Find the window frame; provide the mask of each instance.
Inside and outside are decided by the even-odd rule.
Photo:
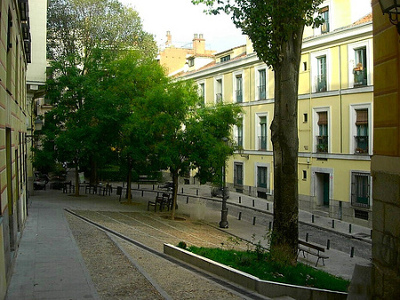
[[[372,206],[372,177],[370,173],[371,172],[356,170],[351,170],[350,173],[350,202],[352,207],[355,208],[359,208],[370,209]],[[359,189],[355,180],[356,176],[360,176],[367,177],[367,186],[368,192],[367,190],[368,195],[367,204],[358,202],[356,198],[358,198],[358,194],[357,192]]]
[[[330,72],[331,68],[330,49],[325,50],[312,53],[311,54],[311,85],[312,93],[322,93],[322,91],[321,92],[317,91],[318,79],[319,72],[318,71],[319,67],[318,66],[318,59],[324,56],[325,56],[325,60],[326,62],[325,67],[326,87],[326,91],[323,91],[324,92],[330,91],[330,87],[331,77]]]
[[[255,95],[256,99],[254,100],[266,100],[268,95],[268,67],[265,65],[261,65],[256,67],[255,68]],[[260,71],[261,71],[264,70],[265,72],[265,97],[263,98],[261,97],[260,88]]]
[[[332,133],[332,129],[330,107],[319,107],[313,109],[313,152],[319,154],[326,154],[331,153],[331,149],[332,145],[331,140]],[[319,118],[319,113],[321,112],[326,112],[327,114],[327,136],[328,148],[327,152],[319,152],[317,151],[318,143],[318,138],[320,134],[319,130],[320,128],[318,124]]]
[[[243,70],[232,73],[234,74],[233,75],[233,103],[243,103],[245,98],[244,91],[244,74]],[[240,78],[241,78],[241,101],[238,101],[238,94],[237,96],[238,88],[238,83],[237,79]]]
[[[372,126],[373,122],[372,103],[363,103],[361,104],[354,104],[350,105],[349,110],[350,120],[349,124],[350,126],[349,133],[350,131],[349,142],[349,153],[356,155],[372,155],[373,151],[372,146],[373,148],[373,128]],[[357,110],[368,110],[368,153],[356,153],[356,144],[357,128],[356,124],[357,114]]]
[[[234,137],[238,147],[242,149],[244,149],[244,116],[241,117],[242,123],[241,121],[241,126],[234,125]],[[241,136],[241,143],[239,143],[239,137]],[[241,128],[240,133],[241,131],[241,135],[239,133],[239,128]]]
[[[197,82],[198,86],[199,96],[203,99],[203,103],[205,104],[207,103],[206,100],[206,82],[205,80],[201,80]]]
[[[244,184],[244,164],[243,162],[235,161],[234,164],[234,177],[233,182],[235,187],[243,188]],[[241,170],[240,176],[237,176],[238,172],[238,168],[236,168],[240,166]],[[241,180],[241,182],[238,181]]]
[[[255,184],[257,191],[263,191],[267,194],[271,195],[271,187],[270,183],[271,177],[270,171],[271,173],[271,165],[268,163],[255,163],[254,172]],[[259,180],[258,182],[259,176],[259,168],[265,168],[266,170],[266,187],[259,186]]]
[[[358,88],[373,85],[373,65],[372,54],[373,56],[372,49],[372,40],[364,40],[359,42],[353,43],[348,45],[348,88]],[[365,47],[366,53],[366,69],[367,81],[365,85],[354,86],[354,70],[356,67],[356,50]]]
[[[219,76],[214,78],[214,104],[221,103],[223,103],[224,87],[223,76]],[[220,99],[217,98],[221,97],[220,98]],[[221,96],[218,96],[219,95]]]
[[[256,150],[259,151],[268,151],[269,145],[268,146],[269,131],[268,133],[269,124],[268,113],[266,112],[264,113],[257,113],[255,118],[256,122],[255,126],[256,126],[255,130],[256,134]],[[261,118],[265,118],[265,122],[266,126],[265,133],[265,149],[261,147],[262,143],[261,139],[262,137]]]

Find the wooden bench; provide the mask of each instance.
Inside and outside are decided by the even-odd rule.
[[[159,206],[159,211],[162,211],[165,205],[167,207],[168,211],[169,211],[171,204],[171,199],[170,194],[166,193],[162,193],[162,195],[157,194],[155,201],[148,201],[148,206],[147,210],[149,210],[150,206],[154,206],[154,211],[158,210],[157,209],[157,206]]]
[[[304,253],[307,253],[311,255],[317,256],[316,266],[317,266],[320,259],[322,259],[323,264],[325,267],[325,263],[324,260],[330,258],[326,255],[322,253],[325,252],[325,248],[321,246],[302,240],[298,240],[298,255],[299,255],[301,251],[303,254],[304,259],[306,257]]]

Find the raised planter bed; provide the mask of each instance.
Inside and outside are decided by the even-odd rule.
[[[164,253],[192,265],[242,286],[248,289],[255,291],[260,294],[269,297],[276,297],[289,296],[298,300],[343,300],[347,298],[347,293],[333,291],[306,287],[261,280],[256,277],[219,263],[213,261],[204,257],[197,255],[178,247],[168,244],[164,244]]]

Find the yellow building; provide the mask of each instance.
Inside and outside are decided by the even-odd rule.
[[[400,64],[400,51],[399,38],[400,34],[390,22],[388,14],[383,15],[378,0],[373,0],[374,54],[374,75],[375,79],[374,102],[374,153],[371,164],[373,179],[373,192],[374,210],[373,233],[372,239],[373,243],[372,253],[373,259],[373,282],[372,287],[373,299],[400,299],[400,293],[400,108],[400,82],[399,78]],[[395,19],[400,17],[391,16]]]
[[[0,300],[5,297],[20,236],[24,226],[27,214],[28,183],[28,172],[30,168],[29,151],[31,140],[33,120],[31,113],[32,109],[27,90],[27,66],[33,57],[32,50],[31,21],[30,23],[28,0],[5,0],[0,2],[0,87],[0,205],[1,209],[0,222]],[[48,2],[42,0],[45,4]],[[46,4],[43,9],[46,10]]]
[[[372,214],[370,164],[372,149],[373,101],[372,26],[371,8],[369,0],[346,1],[324,1],[320,9],[326,22],[321,28],[306,28],[304,38],[300,69],[298,106],[299,148],[299,200],[301,209],[368,226],[372,226]],[[236,142],[244,149],[228,161],[227,181],[232,189],[255,196],[273,199],[273,152],[270,129],[274,108],[274,73],[254,54],[250,41],[246,45],[216,54],[216,62],[199,70],[182,74],[180,78],[196,80],[206,104],[213,104],[221,101],[227,103],[239,103],[244,110],[242,126],[233,129]]]

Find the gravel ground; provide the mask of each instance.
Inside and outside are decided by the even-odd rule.
[[[72,215],[67,215],[68,222],[79,247],[88,270],[99,294],[102,299],[251,299],[252,297],[241,295],[231,289],[227,285],[223,286],[205,277],[173,263],[119,238],[111,236]],[[168,219],[162,214],[134,212],[86,211],[75,211],[80,215],[120,233],[153,249],[162,252],[164,242],[176,245],[179,241],[184,241],[189,245],[203,246],[236,247],[246,249],[246,244],[237,245],[229,240],[229,235],[203,223],[186,220],[180,221],[173,221]]]

